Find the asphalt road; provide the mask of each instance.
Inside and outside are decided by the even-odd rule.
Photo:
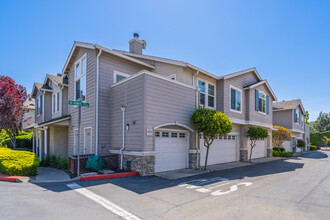
[[[330,152],[311,152],[304,155],[284,160],[278,160],[266,163],[205,174],[177,180],[168,180],[157,177],[131,177],[97,181],[84,181],[72,183],[40,184],[0,182],[0,219],[300,219],[330,219]]]

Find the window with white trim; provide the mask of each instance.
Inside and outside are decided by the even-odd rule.
[[[242,98],[242,91],[234,87],[230,86],[230,94],[231,106],[230,108],[231,110],[241,112],[242,110],[242,106],[241,102]]]
[[[200,80],[199,78],[198,83],[198,87],[200,90],[200,105],[211,108],[215,108],[215,85],[212,84],[206,81]]]
[[[112,83],[116,83],[129,77],[131,75],[124,73],[114,70],[114,82]]]
[[[54,114],[58,112],[59,112],[60,108],[60,94],[58,91],[57,93],[53,94],[52,99],[52,106],[53,112],[52,110],[53,114]]]
[[[258,111],[265,113],[266,113],[266,94],[265,96],[264,92],[260,91],[262,92],[259,92],[259,99],[258,97],[259,101],[258,99],[259,103],[259,109]]]
[[[43,114],[42,113],[42,95],[40,95],[36,100],[37,111],[37,115]]]
[[[82,101],[86,101],[86,66],[87,54],[86,54],[78,60],[75,64],[75,100],[82,98]]]

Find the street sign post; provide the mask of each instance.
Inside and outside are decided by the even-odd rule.
[[[88,107],[91,105],[88,103],[82,102],[82,98],[80,98],[75,101],[69,101],[69,105],[73,105],[78,106],[78,146],[77,163],[77,175],[80,176],[80,134],[81,116],[81,107]]]

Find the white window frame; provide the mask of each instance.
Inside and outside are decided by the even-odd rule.
[[[117,83],[117,76],[121,76],[127,78],[131,76],[131,75],[125,73],[115,70],[114,69],[113,78],[113,83]]]
[[[216,109],[216,86],[215,84],[210,82],[206,80],[201,78],[197,78],[197,86],[199,89],[198,85],[199,87],[199,81],[201,81],[205,83],[205,108],[214,109]],[[208,102],[209,90],[208,92],[209,88],[208,89],[209,85],[215,86],[214,87],[214,96],[213,94],[214,100],[214,107],[212,107],[208,106]],[[202,106],[204,105],[200,104],[198,105]],[[199,97],[199,101],[200,103],[200,99]],[[200,93],[202,93],[201,90]]]
[[[92,138],[93,134],[92,131],[93,133],[92,127],[85,127],[84,130],[84,152],[86,155],[86,130],[89,129],[91,130],[91,135],[90,139],[91,139],[90,141],[91,145],[91,149],[88,149],[91,151],[88,153],[92,154],[92,151],[91,153],[93,146],[92,140],[94,140]],[[95,152],[94,153],[95,155]]]
[[[295,124],[299,124],[299,113],[300,111],[299,108],[296,108],[296,114],[297,122],[296,120]],[[300,113],[300,114],[301,114],[302,113]]]
[[[61,92],[57,91],[59,92],[53,92],[52,95],[52,114],[58,114],[56,113],[60,112],[61,108]],[[57,100],[59,100],[58,104],[57,101]]]
[[[264,96],[265,97],[264,101],[265,99],[265,112],[258,110],[258,113],[265,115],[267,115],[266,111],[267,113],[267,97],[266,99],[267,95],[264,91],[259,91],[258,99],[258,103],[260,98],[259,96],[261,92]],[[259,108],[260,110],[260,106],[259,104]]]
[[[230,102],[229,107],[230,111],[233,112],[242,114],[243,105],[242,104],[242,89],[240,89],[232,85],[230,85],[229,90],[229,104]],[[231,89],[233,89],[240,92],[240,100],[241,106],[240,111],[231,108]],[[235,95],[236,97],[236,92]]]
[[[176,74],[173,74],[168,76],[166,77],[173,80],[176,80]]]
[[[42,96],[41,98],[42,95],[39,95],[37,99],[37,104],[36,109],[37,107],[37,116],[40,116],[41,114],[42,109],[41,111],[41,109],[42,107],[40,103],[43,102],[41,100]],[[40,108],[38,107],[40,104]]]
[[[76,100],[76,82],[81,79],[81,78],[86,77],[85,79],[86,81],[86,93],[85,97],[86,96],[84,101],[82,102],[87,102],[87,57],[87,53],[85,53],[82,57],[77,60],[74,65],[74,100]],[[80,73],[79,77],[76,76],[76,69],[78,62],[80,65],[80,69],[82,72],[82,60],[85,59],[86,59],[85,62],[86,67],[85,68],[85,73]]]

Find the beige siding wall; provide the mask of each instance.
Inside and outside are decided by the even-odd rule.
[[[59,155],[63,157],[67,157],[68,155],[68,127],[61,126],[63,127],[57,126],[52,126],[48,128],[49,136],[49,154],[54,155]]]
[[[92,127],[92,131],[93,141],[92,145],[95,146],[95,114],[96,108],[95,103],[96,93],[95,95],[96,89],[96,50],[86,49],[79,48],[76,54],[73,64],[69,67],[70,69],[68,74],[69,80],[68,100],[74,100],[74,80],[75,70],[74,63],[79,59],[85,54],[87,54],[87,67],[86,72],[87,70],[86,81],[86,101],[91,104],[89,108],[83,107],[82,109],[81,134],[82,134],[80,139],[81,147],[84,143],[84,131],[83,133],[85,127]],[[78,108],[70,105],[68,107],[68,111],[71,116],[70,124],[68,134],[69,132],[69,154],[74,154],[74,130],[78,128]],[[83,153],[83,146],[81,150]]]
[[[187,126],[193,128],[190,122],[191,115],[192,115],[195,109],[195,98],[196,90],[189,88],[170,82],[157,78],[150,76],[146,76],[145,89],[145,129],[142,133],[146,134],[147,129],[152,129],[156,126],[168,123],[172,123],[176,122]],[[145,150],[150,151],[154,150],[154,138],[151,136],[145,136]],[[193,141],[190,142],[190,148],[193,148]],[[192,133],[191,135],[191,139],[194,140]]]
[[[224,105],[223,112],[227,115],[232,119],[247,120],[246,114],[247,115],[248,115],[250,111],[247,107],[250,102],[248,101],[250,100],[248,96],[251,94],[245,90],[243,90],[244,86],[245,86],[258,82],[258,80],[254,73],[249,73],[247,74],[246,74],[231,78],[227,80],[224,80],[223,87],[223,91]],[[242,109],[242,113],[238,113],[230,110],[231,106],[231,89],[230,91],[231,86],[232,86],[242,91],[242,104],[241,102]]]
[[[127,74],[132,75],[147,68],[141,65],[136,64],[109,54],[103,53],[100,57],[100,76],[99,99],[99,149],[102,154],[108,153],[108,149],[117,149],[121,147],[122,119],[120,108],[123,105],[129,105],[128,112],[128,120],[132,116],[133,118],[135,109],[134,105],[137,104],[136,100],[142,98],[141,94],[133,94],[139,87],[143,87],[143,83],[139,82],[134,84],[133,88],[127,87],[127,84],[111,89],[111,86],[114,82],[114,70]],[[130,145],[130,139],[138,134],[133,134],[139,126],[132,126],[133,131],[128,131],[128,147],[134,149],[142,144],[137,144],[133,147],[135,139]],[[135,120],[141,120],[139,117],[139,119],[135,118]],[[133,93],[128,90],[132,89]],[[141,122],[139,122],[140,126]]]
[[[47,121],[52,119],[52,93],[50,92],[45,92],[44,95],[44,107],[43,111],[44,111],[43,113],[45,114],[44,121]]]
[[[293,118],[292,110],[286,110],[284,111],[273,111],[273,125],[281,126],[286,128],[288,129],[292,129],[293,120],[292,116]]]
[[[23,117],[23,121],[22,125],[23,129],[28,126],[33,124],[35,121],[35,110],[33,109],[26,109],[25,108]]]
[[[68,87],[65,86],[62,91],[62,116],[67,115],[68,113]]]
[[[152,71],[166,77],[170,76],[174,74],[176,75],[176,80],[180,82],[182,82],[189,85],[192,85],[192,76],[196,71],[193,72],[191,69],[184,67],[159,62],[155,62],[155,69]]]
[[[294,120],[294,112],[293,109],[291,114],[292,116],[292,129],[298,131],[300,131],[304,132],[304,123],[301,122],[299,125],[299,123],[295,123]],[[297,108],[297,112],[298,110],[299,109],[300,113],[301,111],[301,117],[303,117],[302,112],[300,109],[301,108],[298,108]]]
[[[257,88],[250,89],[249,95],[250,99],[250,103],[249,110],[250,114],[249,115],[249,119],[251,123],[255,122],[264,124],[271,125],[272,127],[273,121],[273,113],[272,109],[273,107],[272,102],[274,101],[269,90],[268,89],[265,84],[261,85],[256,87]],[[261,113],[255,110],[255,89],[259,90],[257,91],[262,91],[266,93],[269,97],[269,115]]]
[[[122,114],[121,107],[124,106],[126,107],[125,118],[125,150],[134,151],[142,151],[144,148],[144,125],[145,115],[144,108],[145,75],[142,75],[134,79],[128,81],[115,87],[111,88],[109,99],[110,105],[107,117],[108,117],[110,122],[108,125],[109,129],[107,133],[109,146],[106,145],[106,149],[117,150],[121,148],[122,144]],[[129,129],[130,130],[126,131],[126,124],[129,124]],[[135,124],[133,125],[132,121],[135,121]]]

